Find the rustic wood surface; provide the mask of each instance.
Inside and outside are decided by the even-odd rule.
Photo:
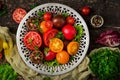
[[[3,0],[5,4],[7,7],[8,13],[2,16],[0,16],[0,25],[3,26],[7,26],[10,30],[12,33],[16,34],[17,29],[19,24],[17,24],[17,23],[13,21],[12,16],[12,14],[15,9],[20,7],[25,9],[27,12],[31,10],[31,6],[35,4],[36,2],[39,5],[46,3],[50,3],[52,2],[57,3],[61,3],[66,5],[69,6],[74,9],[79,13],[81,14],[80,11],[82,7],[86,5],[90,7],[91,8],[91,12],[90,15],[86,16],[82,16],[86,22],[87,23],[90,35],[90,43],[88,53],[89,55],[89,52],[95,48],[98,48],[103,46],[104,45],[96,44],[95,42],[97,37],[104,31],[109,30],[111,29],[120,31],[120,0]],[[101,15],[103,18],[105,22],[104,23],[102,27],[97,29],[93,28],[90,24],[90,20],[93,15],[95,15],[96,14]],[[120,80],[119,78],[118,80]],[[120,49],[120,46],[119,47]]]

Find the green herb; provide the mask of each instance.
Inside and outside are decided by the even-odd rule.
[[[36,51],[37,50],[40,48],[37,46],[34,47]]]
[[[49,50],[51,50],[47,47],[45,47],[44,50],[44,54],[47,55]]]
[[[55,60],[49,61],[44,61],[44,65],[45,64],[52,67],[53,66],[57,66],[61,65],[57,62],[56,58]]]
[[[0,11],[0,16],[1,16],[7,13],[7,9],[6,8],[1,10]]]
[[[41,9],[38,13],[39,16],[42,17],[44,15],[45,11],[41,11]]]
[[[38,57],[39,57],[39,53],[36,53],[35,56]]]
[[[1,64],[0,67],[0,80],[16,80],[18,75],[9,64]]]
[[[47,76],[48,77],[44,77],[43,80],[51,80],[51,78]]]
[[[67,18],[69,15],[68,13],[62,13],[63,17]]]
[[[77,31],[77,34],[74,39],[75,41],[80,42],[80,40],[83,35],[83,27],[82,26],[78,24],[79,25],[76,25],[74,26]]]
[[[32,23],[36,25],[38,28],[39,24],[39,20],[36,18]]]
[[[63,40],[64,40],[64,36],[62,32],[63,31],[59,31],[56,35],[55,37],[59,38]]]
[[[89,58],[90,58],[90,62],[89,66],[92,72],[101,80],[114,80],[117,74],[118,75],[120,72],[120,52],[113,50],[109,49],[105,48],[107,49],[100,49],[96,52],[93,53],[95,54],[90,55]]]
[[[75,58],[73,56],[70,56],[70,61],[71,61]]]
[[[31,6],[31,10],[32,9],[38,6],[38,3],[37,2],[35,3]]]
[[[31,45],[32,43],[32,38],[29,38],[28,41]]]
[[[7,13],[7,12],[6,8],[5,10],[0,10],[0,16],[1,16]]]

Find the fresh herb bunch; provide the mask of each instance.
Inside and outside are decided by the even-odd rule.
[[[18,75],[9,64],[5,63],[7,64],[1,64],[0,67],[0,80],[16,80]]]
[[[98,80],[114,80],[116,76],[120,73],[120,52],[118,51],[113,50],[106,48],[105,49],[103,48],[101,49],[100,49],[89,56],[90,60],[90,62],[89,66],[91,70],[93,73],[94,74],[100,79]]]

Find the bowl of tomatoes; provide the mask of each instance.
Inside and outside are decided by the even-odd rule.
[[[27,13],[20,23],[18,27],[16,38],[17,45],[19,53],[24,62],[31,68],[39,73],[49,75],[58,75],[69,72],[70,71],[77,67],[82,61],[84,58],[87,52],[89,45],[89,32],[86,24],[84,20],[79,13],[78,13],[73,9],[63,4],[55,3],[45,3],[47,4],[43,4],[36,7]]]

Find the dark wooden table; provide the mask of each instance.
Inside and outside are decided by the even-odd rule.
[[[17,29],[19,24],[17,24],[17,23],[13,21],[12,16],[13,11],[17,8],[19,7],[23,8],[27,11],[30,11],[31,10],[31,6],[35,4],[36,2],[39,6],[40,5],[44,3],[50,3],[52,2],[57,3],[61,3],[66,5],[69,6],[74,9],[79,13],[81,14],[80,11],[82,7],[87,5],[88,6],[91,8],[91,12],[90,15],[86,16],[82,16],[86,22],[87,23],[90,34],[90,44],[88,52],[89,55],[89,52],[95,48],[98,48],[103,46],[104,45],[96,44],[95,42],[97,37],[104,31],[112,29],[115,30],[120,31],[120,0],[4,0],[4,2],[7,6],[8,13],[2,16],[0,16],[0,25],[3,26],[7,26],[10,30],[12,33],[16,34]],[[90,24],[90,20],[93,15],[95,15],[96,14],[101,15],[104,19],[105,22],[104,23],[102,27],[97,29],[93,28]],[[119,47],[120,49],[120,46]]]

